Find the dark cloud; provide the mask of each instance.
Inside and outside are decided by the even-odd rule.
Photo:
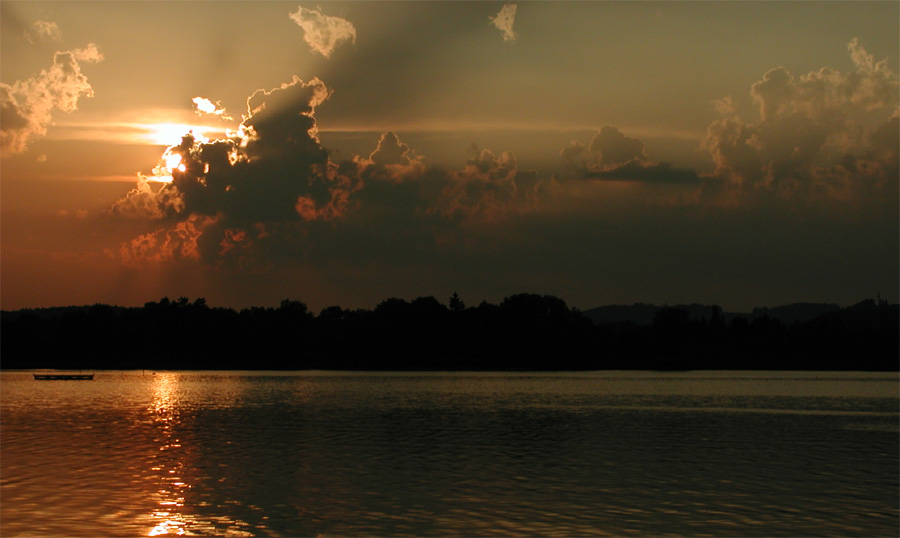
[[[900,148],[900,117],[896,114],[888,120],[868,133],[865,149],[858,154],[847,154],[840,161],[824,166],[814,166],[810,173],[810,182],[814,188],[830,197],[844,200],[852,203],[877,202],[893,204],[898,199],[898,178],[900,178],[900,158],[897,153]]]
[[[652,183],[688,184],[700,182],[700,178],[696,171],[688,169],[675,167],[668,163],[652,163],[635,159],[633,159],[625,163],[597,171],[586,172],[585,177],[591,179],[629,181]]]
[[[631,181],[646,183],[674,183],[702,185],[702,199],[712,203],[723,202],[731,203],[768,196],[794,198],[854,201],[890,198],[898,189],[898,161],[896,138],[899,79],[884,60],[878,62],[854,39],[847,46],[855,69],[845,74],[827,67],[796,77],[782,67],[771,69],[749,89],[758,119],[749,122],[737,114],[737,107],[730,96],[715,102],[716,110],[723,116],[710,124],[701,146],[712,158],[716,170],[702,176],[691,170],[652,161],[640,140],[628,136],[612,125],[603,126],[587,147],[576,140],[559,152],[564,166],[571,176],[589,179]]]
[[[564,167],[577,178],[624,181],[665,184],[685,184],[698,183],[700,179],[697,173],[693,170],[675,167],[668,163],[659,163],[651,160],[647,154],[643,143],[639,140],[625,135],[617,127],[606,125],[592,139],[587,149],[581,142],[574,141],[560,151]]]
[[[370,154],[369,159],[374,164],[383,166],[388,165],[408,165],[411,163],[410,148],[407,144],[401,142],[395,133],[391,132],[382,133],[375,150]]]
[[[613,166],[622,164],[632,160],[648,160],[643,143],[639,140],[626,136],[616,127],[608,125],[602,127],[591,141],[589,149],[599,155],[599,166]]]
[[[207,263],[247,267],[267,257],[306,257],[312,249],[332,249],[324,238],[367,237],[368,243],[384,244],[401,234],[421,248],[431,248],[452,222],[501,219],[504,214],[530,210],[540,195],[540,186],[535,173],[520,171],[515,156],[507,151],[497,155],[488,150],[477,151],[461,170],[454,171],[431,167],[393,132],[382,133],[370,155],[333,162],[317,137],[315,111],[332,93],[318,78],[305,82],[297,78],[272,90],[257,90],[248,100],[248,112],[235,135],[224,140],[202,141],[187,133],[180,144],[167,149],[152,177],[140,176],[136,187],[109,209],[113,217],[162,221],[158,230],[140,237],[119,252],[124,260],[198,260]],[[170,178],[171,182],[159,185],[150,180]]]
[[[293,158],[295,164],[310,159],[317,162],[322,162],[326,155],[319,143],[314,115],[315,108],[329,98],[331,92],[318,77],[305,84],[299,77],[294,76],[292,81],[272,90],[257,90],[247,100],[248,116],[241,125],[246,135],[241,141],[244,156],[249,160],[276,158],[280,159]]]
[[[538,181],[536,172],[519,170],[517,159],[512,152],[502,152],[499,156],[487,149],[479,151],[476,156],[468,160],[465,168],[453,174],[453,179],[443,191],[441,211],[447,215],[495,219],[509,212],[515,212],[535,205],[545,183]]]
[[[632,212],[649,221],[664,207],[684,230],[696,228],[695,211],[714,211],[713,222],[735,206],[720,203],[726,194],[742,202],[749,192],[788,186],[788,178],[802,178],[809,187],[804,192],[852,198],[897,187],[897,113],[871,126],[854,114],[884,114],[883,91],[870,71],[881,69],[861,59],[861,73],[850,86],[837,84],[852,77],[821,76],[843,89],[861,87],[857,94],[825,89],[817,107],[805,100],[813,90],[804,86],[812,77],[796,79],[777,69],[752,90],[761,119],[751,123],[736,115],[734,103],[723,99],[718,106],[724,117],[711,124],[704,144],[718,168],[707,176],[652,159],[642,142],[612,126],[603,126],[587,145],[574,141],[559,153],[569,173],[555,181],[543,180],[534,172],[521,169],[516,154],[472,147],[469,157],[457,168],[435,166],[392,131],[372,139],[372,150],[338,161],[319,141],[316,112],[332,93],[318,78],[305,82],[296,77],[275,89],[254,91],[236,134],[223,140],[205,141],[189,135],[165,152],[155,175],[172,177],[171,183],[157,184],[142,176],[134,190],[109,209],[114,217],[150,220],[155,228],[123,245],[116,254],[123,262],[184,262],[236,272],[263,274],[272,267],[300,267],[315,272],[320,281],[349,283],[432,282],[436,270],[448,278],[466,270],[479,278],[504,280],[506,270],[524,286],[543,271],[564,275],[583,260],[569,251],[572,242],[581,241],[576,252],[588,253],[584,263],[604,263],[610,256],[603,243],[623,222],[621,214],[601,215],[604,211]],[[612,187],[604,180],[674,187],[646,189]],[[628,256],[640,256],[645,244],[621,245]],[[557,234],[537,234],[535,230],[555,222]]]
[[[587,158],[589,157],[585,147],[581,142],[573,141],[559,152],[562,159],[564,166],[571,171],[583,171],[587,169],[588,165]]]
[[[294,76],[292,81],[270,91],[258,90],[248,99],[248,114],[234,137],[210,142],[199,141],[191,134],[184,135],[180,145],[169,147],[155,173],[160,176],[171,175],[171,182],[154,191],[139,183],[138,188],[112,207],[113,214],[155,218],[194,214],[213,215],[221,213],[232,220],[284,220],[296,217],[297,198],[316,190],[316,184],[327,180],[328,156],[316,137],[315,107],[327,99],[330,92],[320,80],[314,79],[307,83]]]

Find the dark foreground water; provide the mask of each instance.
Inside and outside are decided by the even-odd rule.
[[[0,532],[1,536],[250,535],[285,536],[348,535],[486,536],[491,535],[898,536],[900,500],[897,374],[754,372],[515,374],[304,373],[98,372],[94,381],[34,381],[30,373],[0,373]]]

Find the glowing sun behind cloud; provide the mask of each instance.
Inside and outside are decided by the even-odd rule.
[[[153,168],[153,175],[143,176],[148,181],[158,183],[172,183],[174,180],[173,173],[176,171],[184,173],[187,169],[180,154],[168,149],[161,157],[157,166]]]
[[[165,296],[199,296],[230,307],[277,305],[283,298],[309,301],[311,307],[369,308],[388,297],[448,296],[455,291],[469,303],[495,302],[516,291],[556,295],[587,309],[608,303],[713,301],[735,311],[802,300],[852,304],[874,289],[897,294],[897,257],[898,3],[680,2],[662,4],[591,2],[345,2],[314,11],[296,3],[195,3],[170,3],[1,2],[3,131],[18,150],[2,156],[2,306],[7,309],[104,302],[135,306]],[[57,24],[60,41],[47,32],[29,42],[23,33],[38,21]],[[146,51],[135,35],[192,36],[187,39],[161,39]]]
[[[180,154],[170,153],[164,157],[166,169],[171,173],[172,171],[177,170],[183,172],[187,169],[182,162],[182,158]]]
[[[170,146],[179,144],[183,136],[191,132],[197,141],[208,141],[208,137],[206,133],[212,134],[210,127],[193,125],[181,123],[157,123],[144,125],[146,129],[145,140],[153,144]]]

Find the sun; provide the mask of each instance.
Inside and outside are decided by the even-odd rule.
[[[207,140],[211,130],[209,127],[180,123],[156,123],[146,125],[146,132],[145,136],[148,141],[156,145],[161,145],[170,146],[180,144],[183,137],[189,133],[193,135],[195,139],[202,142]]]
[[[173,121],[162,121],[136,124],[129,124],[140,130],[140,139],[145,143],[162,146],[168,146],[153,169],[152,175],[145,176],[146,181],[157,183],[174,183],[176,172],[185,173],[188,168],[182,157],[182,150],[176,148],[182,145],[183,138],[189,135],[193,137],[195,143],[208,143],[211,138],[233,137],[228,130],[221,127]]]
[[[182,156],[176,153],[167,153],[163,158],[165,163],[165,167],[170,174],[176,170],[183,172],[187,169],[182,162]]]
[[[184,172],[188,169],[182,160],[182,156],[178,153],[167,150],[160,159],[159,163],[153,170],[153,174],[145,177],[147,181],[158,183],[171,183],[175,180],[173,174],[175,171]]]

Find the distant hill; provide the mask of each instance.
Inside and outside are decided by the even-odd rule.
[[[633,323],[637,325],[651,325],[656,314],[662,307],[654,305],[641,303],[636,303],[632,305],[610,305],[593,308],[582,312],[583,315],[592,321],[595,325],[621,323]]]
[[[68,315],[81,313],[86,314],[90,313],[93,309],[96,311],[102,309],[113,313],[117,315],[126,310],[135,310],[132,308],[95,304],[96,305],[67,306],[24,309],[12,311],[0,310],[0,320],[16,320],[25,315],[33,316],[42,320],[51,320],[60,319]]]
[[[808,321],[812,320],[830,312],[836,312],[841,309],[839,305],[828,303],[796,303],[792,304],[770,308],[754,308],[748,319],[753,319],[764,316],[768,316],[788,325],[798,322],[802,323]]]
[[[594,308],[581,312],[584,316],[590,319],[596,325],[624,323],[631,323],[641,326],[648,326],[652,324],[656,315],[660,310],[674,308],[687,311],[690,320],[710,319],[718,306],[697,304],[681,305],[667,305],[663,306],[641,303],[636,303],[632,305],[611,305]],[[724,320],[727,322],[736,317],[750,318],[750,314],[742,313],[723,313]]]
[[[878,302],[868,299],[849,307],[827,312],[813,320],[815,323],[832,324],[836,323],[843,328],[854,331],[864,331],[893,330],[900,327],[900,307],[896,304],[890,304],[886,302]]]
[[[643,326],[651,325],[657,313],[664,308],[675,308],[687,311],[691,320],[711,319],[713,313],[717,306],[697,304],[660,306],[642,303],[636,303],[632,305],[613,305],[603,306],[584,311],[583,315],[592,320],[595,325],[623,323],[630,323]],[[744,318],[749,321],[766,316],[777,320],[787,325],[798,322],[803,323],[814,319],[827,313],[841,310],[840,305],[829,303],[795,303],[771,308],[765,307],[756,307],[750,313],[728,312],[723,313],[724,321],[729,322],[735,318]]]

